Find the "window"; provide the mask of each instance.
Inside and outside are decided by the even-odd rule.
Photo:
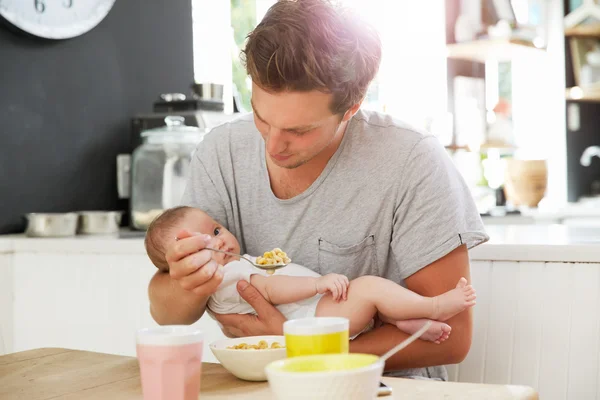
[[[429,2],[342,0],[346,5],[354,9],[364,18],[378,29],[382,41],[383,53],[379,75],[371,87],[374,97],[368,98],[365,107],[389,113],[418,127],[428,127],[430,121],[444,116],[447,108],[445,30],[445,14],[444,1]]]
[[[430,121],[446,115],[445,19],[444,2],[428,2],[340,0],[345,5],[354,9],[364,18],[378,28],[383,46],[381,70],[369,89],[363,107],[389,113],[419,127],[427,127]],[[192,0],[194,16],[195,81],[206,81],[222,83],[233,82],[245,109],[250,110],[250,83],[239,57],[247,34],[255,27],[275,0],[232,0],[228,1]]]

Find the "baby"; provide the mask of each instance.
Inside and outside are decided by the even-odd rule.
[[[411,334],[417,331],[427,319],[433,320],[433,324],[421,338],[438,344],[449,337],[451,327],[443,322],[475,304],[475,291],[467,282],[465,278],[461,278],[454,289],[435,297],[423,297],[389,280],[375,276],[362,276],[350,281],[344,275],[332,274],[322,276],[307,268],[292,263],[270,275],[239,258],[213,251],[213,259],[223,267],[224,278],[217,290],[208,300],[207,309],[213,314],[248,314],[256,311],[241,298],[236,288],[237,281],[244,279],[250,283],[288,319],[318,316],[346,317],[350,323],[350,336],[354,338],[363,332],[372,328],[376,315],[383,321],[395,325],[402,331]],[[240,245],[236,238],[226,229],[201,210],[189,207],[177,207],[166,211],[153,221],[148,230],[145,241],[146,250],[153,264],[163,271],[170,270],[165,257],[167,247],[177,240],[176,235],[181,230],[206,233],[213,237],[212,248],[240,254]]]

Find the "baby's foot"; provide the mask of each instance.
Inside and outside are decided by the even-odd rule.
[[[428,329],[420,338],[421,339],[433,342],[438,344],[448,339],[451,331],[451,327],[443,322],[436,321],[432,321],[432,325]],[[396,321],[396,326],[402,331],[406,333],[413,334],[423,327],[423,325],[429,320],[425,319],[414,319],[410,320]]]
[[[463,276],[459,281],[455,289],[453,289],[439,296],[433,297],[433,302],[434,306],[431,318],[440,321],[444,321],[461,312],[467,308],[475,305],[476,294],[475,291],[471,285],[467,285],[467,281]]]

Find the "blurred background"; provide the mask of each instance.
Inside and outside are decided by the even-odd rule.
[[[246,38],[275,0],[178,0],[165,4],[147,4],[140,0],[116,2],[103,20],[87,33],[62,40],[49,40],[27,31],[4,16],[0,28],[0,176],[0,233],[24,233],[36,213],[80,213],[90,211],[115,211],[100,218],[115,218],[123,236],[142,234],[151,219],[166,208],[176,203],[183,188],[190,154],[210,128],[250,110],[251,83],[238,56]],[[584,15],[567,17],[573,10],[582,9],[586,0],[433,0],[428,2],[340,0],[343,5],[354,9],[379,30],[384,49],[380,72],[369,89],[363,107],[389,113],[437,136],[467,181],[486,223],[539,221],[542,216],[560,222],[566,213],[588,216],[587,211],[600,203],[600,156],[598,124],[600,57],[598,20]]]

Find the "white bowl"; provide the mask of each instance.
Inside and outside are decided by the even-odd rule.
[[[259,341],[265,340],[270,347],[273,342],[278,342],[281,346],[285,346],[285,336],[253,336],[231,339],[225,339],[214,342],[208,345],[212,352],[222,365],[235,376],[241,379],[251,381],[266,381],[267,377],[265,371],[265,367],[270,363],[274,361],[286,358],[286,347],[274,349],[249,350],[235,349],[227,349],[227,347],[243,343],[252,344],[258,344]]]
[[[289,358],[273,362],[266,367],[266,371],[270,387],[277,400],[302,400],[306,399],[317,400],[371,400],[377,397],[380,381],[384,367],[384,363],[379,357],[365,354],[327,354],[296,357]]]

